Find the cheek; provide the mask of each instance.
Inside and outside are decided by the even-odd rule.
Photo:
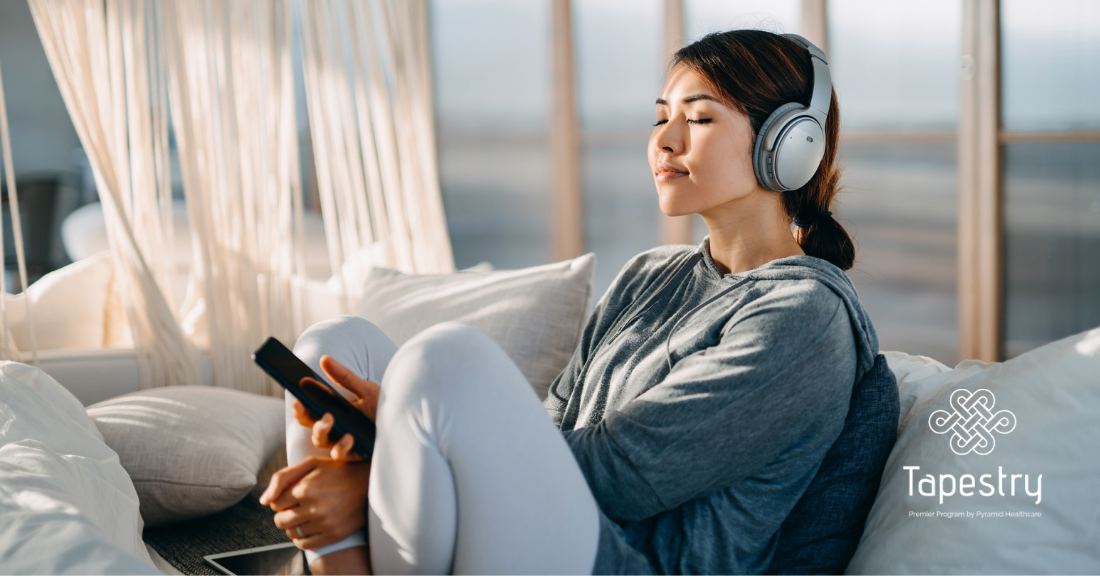
[[[718,192],[726,194],[739,192],[746,188],[751,188],[755,182],[751,159],[751,144],[740,142],[737,133],[712,133],[704,136],[698,143],[699,160],[705,169],[702,175],[708,185]]]

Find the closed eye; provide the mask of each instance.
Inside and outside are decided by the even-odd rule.
[[[697,120],[687,119],[686,122],[690,124],[707,124],[712,122],[712,118],[701,118]],[[657,126],[665,124],[669,121],[667,120],[658,120],[653,126]]]

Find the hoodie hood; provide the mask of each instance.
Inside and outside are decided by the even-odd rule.
[[[860,301],[855,288],[846,274],[836,266],[820,258],[805,255],[791,256],[771,261],[755,269],[740,273],[720,274],[711,256],[708,235],[694,251],[702,256],[695,266],[704,268],[705,275],[724,283],[740,284],[743,279],[776,280],[789,280],[812,279],[817,280],[832,290],[843,302],[847,309],[855,337],[857,349],[857,366],[856,383],[872,368],[879,349],[877,333],[869,316]]]

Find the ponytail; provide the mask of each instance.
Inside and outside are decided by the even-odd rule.
[[[809,103],[812,90],[812,64],[806,50],[791,40],[769,32],[754,30],[733,30],[709,35],[679,50],[673,58],[673,66],[681,64],[698,73],[721,95],[728,105],[748,116],[753,128],[753,139],[765,120],[781,105],[791,102]],[[798,226],[793,234],[805,254],[825,260],[842,270],[849,270],[854,264],[855,246],[846,229],[832,216],[814,217],[829,211],[839,189],[840,171],[837,161],[839,142],[839,112],[836,95],[833,91],[824,128],[826,144],[824,155],[817,171],[808,183],[801,188],[782,193],[785,211],[790,218],[805,221],[806,226]]]
[[[836,160],[839,140],[839,113],[836,96],[833,91],[825,127],[825,152],[817,171],[808,183],[801,188],[783,193],[783,202],[787,214],[796,220],[807,220],[806,225],[796,227],[794,234],[804,253],[827,261],[842,270],[849,270],[854,265],[855,249],[852,239],[844,227],[830,215],[814,218],[820,214],[829,210],[840,187],[839,183],[841,172]]]

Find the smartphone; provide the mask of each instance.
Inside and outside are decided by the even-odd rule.
[[[319,419],[326,413],[332,414],[334,422],[330,436],[331,441],[337,441],[349,432],[354,438],[353,450],[365,460],[369,461],[373,452],[376,431],[374,422],[358,410],[290,350],[271,336],[252,356],[253,360],[270,376],[299,400],[315,419]]]

